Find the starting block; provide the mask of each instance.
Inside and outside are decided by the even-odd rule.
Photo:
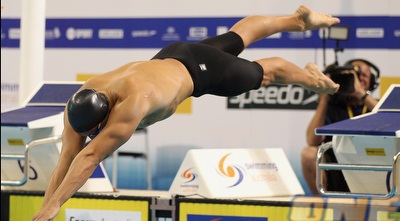
[[[45,190],[50,179],[51,174],[55,167],[58,161],[61,148],[61,135],[63,128],[63,112],[69,98],[82,86],[81,82],[60,83],[54,82],[44,82],[34,94],[27,104],[21,107],[6,111],[1,113],[1,186],[2,190],[18,190],[41,191]],[[82,192],[112,192],[113,188],[105,170],[101,163],[91,177],[79,191]]]
[[[399,195],[400,175],[400,103],[400,85],[396,84],[392,84],[375,107],[370,113],[321,127],[316,129],[316,135],[328,135],[333,136],[332,142],[320,147],[317,159],[317,185],[321,194],[332,196],[346,197],[346,196],[369,197],[376,197],[389,198],[395,195]],[[350,189],[350,193],[326,191],[323,186],[323,177],[321,173],[324,170],[341,170]],[[327,164],[322,162],[323,153],[329,148],[333,148],[334,153],[338,161],[338,164]]]

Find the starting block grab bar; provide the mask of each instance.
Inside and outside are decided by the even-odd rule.
[[[389,198],[393,197],[396,193],[397,189],[399,185],[398,180],[399,173],[398,169],[399,165],[400,151],[393,157],[393,161],[392,165],[377,165],[349,164],[327,163],[323,163],[323,157],[326,151],[332,148],[332,142],[328,142],[328,143],[321,145],[318,151],[317,158],[317,186],[318,190],[322,195],[336,197],[366,197],[385,198]],[[389,186],[390,174],[391,172],[392,180],[392,188],[388,187],[388,192],[385,194],[356,193],[343,192],[333,191],[329,191],[325,190],[323,183],[323,174],[322,174],[324,170],[347,170],[370,171],[387,171],[388,173],[387,185]]]
[[[20,180],[1,180],[1,185],[4,186],[21,186],[26,183],[28,179],[29,159],[29,152],[31,148],[37,146],[52,143],[60,142],[61,140],[61,136],[56,136],[52,137],[34,140],[29,143],[25,145],[25,149],[23,154],[1,154],[1,160],[24,160],[23,174],[24,174],[23,178]]]

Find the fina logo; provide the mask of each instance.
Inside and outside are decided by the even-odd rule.
[[[188,183],[191,182],[197,178],[197,174],[195,173],[190,172],[193,168],[194,167],[190,168],[184,171],[181,176],[185,179],[186,179],[188,180],[184,183]]]
[[[229,153],[222,157],[220,161],[219,162],[217,171],[218,171],[221,176],[226,177],[230,179],[234,179],[236,180],[234,184],[230,186],[227,187],[229,188],[234,187],[238,185],[243,181],[244,177],[244,170],[238,166],[232,165],[233,166],[228,165],[225,169],[225,166],[224,165],[227,158],[231,153]]]

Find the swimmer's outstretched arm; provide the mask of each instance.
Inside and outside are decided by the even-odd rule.
[[[82,141],[86,141],[86,137],[81,137],[75,133],[65,117],[64,122],[64,129],[62,137],[62,151],[59,162],[53,174],[46,192],[45,200],[41,208],[32,219],[32,221],[44,221],[53,220],[59,212],[62,205],[82,187],[92,174],[100,162],[126,142],[136,130],[137,126],[143,117],[139,113],[147,113],[145,109],[147,103],[140,102],[136,105],[132,105],[132,99],[126,99],[124,104],[119,106],[118,110],[113,109],[109,116],[107,125],[103,129],[101,133],[84,148]]]
[[[327,27],[331,26],[340,22],[341,21],[337,18],[329,15],[316,12],[312,10],[306,6],[302,5],[292,15],[280,16],[266,16],[258,15],[245,17],[245,18],[237,22],[230,30],[238,34],[242,37],[245,47],[249,46],[253,42],[260,40],[278,32],[299,31],[313,30],[318,28]]]
[[[66,175],[71,164],[73,160],[76,156],[84,147],[85,142],[87,137],[82,137],[75,133],[69,125],[69,122],[64,118],[64,125],[65,125],[62,136],[62,146],[60,155],[59,160],[52,174],[48,185],[45,192],[44,199],[42,204],[42,208],[46,206],[53,195]]]

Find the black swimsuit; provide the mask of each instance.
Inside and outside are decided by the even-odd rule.
[[[244,49],[242,38],[234,32],[229,32],[224,34],[206,39],[197,43],[177,42],[168,45],[155,55],[152,59],[158,59],[173,58],[183,63],[190,73],[194,83],[194,89],[192,96],[198,97],[207,94],[211,94],[221,96],[236,96],[253,89],[259,89],[263,76],[263,69],[258,63],[249,61],[236,56]]]

